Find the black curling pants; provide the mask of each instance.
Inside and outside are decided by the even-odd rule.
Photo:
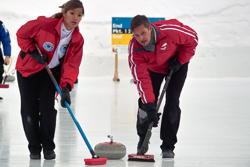
[[[180,69],[172,75],[169,84],[167,88],[165,97],[166,99],[165,103],[164,110],[161,120],[162,120],[161,124],[160,137],[162,141],[161,149],[169,149],[174,150],[176,142],[177,142],[177,132],[179,127],[181,114],[181,110],[179,106],[179,100],[182,89],[187,75],[188,67],[188,63],[182,65]],[[143,109],[141,99],[139,99],[139,107],[137,117],[137,134],[138,134],[140,138],[144,138],[146,134],[149,124],[147,120],[145,109]],[[155,95],[155,99],[159,99],[158,98],[161,92],[160,91],[161,85],[166,75],[165,74],[161,74],[150,71],[149,71],[152,83],[153,89]],[[162,105],[163,103],[165,101],[162,101]]]
[[[28,146],[30,153],[40,153],[42,149],[47,150],[51,150],[55,149],[54,137],[56,124],[56,119],[57,111],[54,107],[56,89],[47,72],[44,68],[43,70],[37,73],[31,77],[23,77],[17,70],[17,77],[20,94],[21,100],[21,114],[23,126],[27,140],[28,140]],[[55,68],[51,70],[57,80],[60,78],[60,72],[59,68]]]

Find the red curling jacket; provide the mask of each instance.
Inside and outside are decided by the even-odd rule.
[[[21,73],[23,77],[29,77],[35,74],[45,68],[45,66],[39,63],[29,55],[35,48],[36,50],[35,44],[36,42],[42,53],[46,54],[48,58],[48,65],[52,58],[60,40],[61,29],[61,25],[63,20],[63,16],[61,19],[55,18],[48,18],[41,16],[36,19],[28,22],[19,28],[16,34],[17,36],[17,40],[18,44],[21,49],[17,61],[16,65],[16,69]],[[69,44],[63,59],[64,60],[61,72],[60,87],[66,87],[68,83],[73,90],[75,80],[76,80],[79,73],[79,67],[82,59],[84,39],[76,26],[72,34],[72,38]]]
[[[137,42],[135,37],[132,36],[128,49],[129,54],[128,59],[129,64],[132,75],[134,79],[134,82],[137,86],[138,92],[141,98],[143,103],[151,103],[155,102],[155,98],[152,85],[150,76],[148,70],[158,73],[166,74],[164,70],[168,67],[169,60],[174,56],[177,49],[180,44],[182,49],[179,51],[178,60],[182,65],[190,61],[191,57],[195,54],[195,49],[198,44],[198,39],[197,34],[194,30],[175,19],[168,20],[158,21],[151,24],[156,31],[156,47],[155,52],[150,52],[145,50],[143,46]]]

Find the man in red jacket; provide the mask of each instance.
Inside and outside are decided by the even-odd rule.
[[[175,19],[169,20],[158,21],[151,24],[146,16],[142,15],[137,15],[131,20],[130,28],[133,33],[128,49],[129,53],[128,60],[132,75],[140,96],[139,101],[139,107],[137,117],[137,134],[139,135],[140,139],[137,146],[138,152],[141,147],[145,137],[149,125],[152,121],[157,128],[160,114],[157,114],[156,107],[157,102],[162,81],[171,69],[173,70],[173,74],[166,91],[166,99],[162,119],[160,135],[162,142],[161,148],[162,150],[162,158],[174,158],[174,150],[177,139],[177,132],[179,127],[181,111],[179,105],[179,99],[187,74],[188,68],[188,64],[191,58],[195,53],[195,49],[198,44],[198,39],[197,34],[194,30]],[[176,62],[174,59],[175,54],[179,46],[181,47]]]

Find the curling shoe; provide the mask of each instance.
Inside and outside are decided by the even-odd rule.
[[[44,151],[44,159],[49,160],[55,159],[56,155],[54,151],[52,150],[48,150]]]
[[[30,153],[30,159],[35,160],[40,160],[41,158],[41,157],[40,153]]]
[[[162,158],[174,158],[175,155],[173,151],[169,149],[163,149],[162,152]]]

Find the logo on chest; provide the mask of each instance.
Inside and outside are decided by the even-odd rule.
[[[54,45],[50,42],[46,42],[43,44],[43,48],[47,51],[52,51],[54,47]]]
[[[65,44],[60,47],[60,52],[64,54],[66,53],[67,47],[69,45]]]
[[[167,43],[164,43],[160,48],[160,50],[165,50],[167,46]]]

